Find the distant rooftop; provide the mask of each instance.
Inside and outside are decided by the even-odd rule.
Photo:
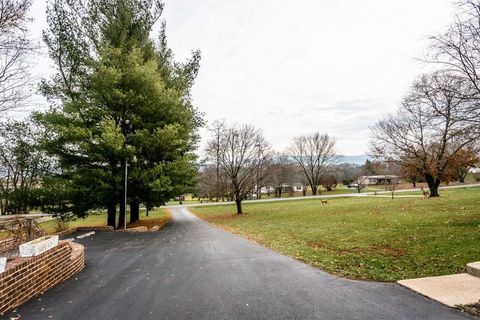
[[[395,178],[399,178],[399,176],[397,175],[371,175],[367,176],[363,176],[363,178],[376,179],[393,178],[391,179]]]

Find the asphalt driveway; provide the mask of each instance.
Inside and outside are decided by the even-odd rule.
[[[329,274],[274,252],[254,243],[216,228],[197,219],[184,208],[175,208],[172,222],[159,232],[132,234],[107,232],[99,233],[78,241],[86,246],[86,268],[79,274],[61,285],[49,290],[43,295],[29,301],[17,309],[22,319],[63,319],[67,320],[88,319],[116,320],[153,319],[283,319],[409,319],[472,319],[460,312],[446,307],[395,284],[346,280]],[[5,315],[2,319],[9,319],[15,313]]]

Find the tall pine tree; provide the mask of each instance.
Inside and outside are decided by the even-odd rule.
[[[192,58],[183,64],[174,62],[171,50],[167,47],[164,23],[158,41],[153,41],[149,36],[153,26],[160,17],[163,7],[162,2],[151,0],[55,0],[49,4],[48,13],[49,29],[43,34],[51,56],[57,67],[57,72],[50,81],[43,81],[42,92],[50,99],[52,106],[48,112],[37,114],[36,118],[50,134],[44,142],[45,149],[52,155],[58,158],[63,178],[73,182],[69,184],[76,191],[73,199],[68,199],[77,214],[84,214],[89,208],[108,207],[108,225],[115,226],[117,204],[123,212],[123,176],[126,163],[130,163],[129,198],[131,209],[131,222],[139,219],[139,207],[142,202],[149,207],[161,204],[175,193],[192,186],[196,171],[193,152],[198,140],[197,128],[203,124],[199,112],[191,105],[190,90],[198,70],[200,57],[199,52],[194,52]],[[123,225],[123,215],[119,216],[119,226]]]

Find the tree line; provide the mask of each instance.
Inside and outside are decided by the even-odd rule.
[[[237,207],[237,213],[242,213],[242,201],[250,197],[261,198],[263,188],[274,185],[276,196],[281,197],[284,185],[301,182],[303,193],[308,185],[313,196],[318,194],[321,184],[330,190],[337,182],[336,173],[338,169],[336,165],[338,157],[335,147],[336,139],[326,134],[316,133],[298,136],[293,139],[289,148],[283,153],[274,152],[271,146],[264,136],[261,130],[249,124],[229,124],[222,120],[218,120],[213,122],[210,128],[211,137],[208,141],[205,150],[204,166],[201,171],[198,195],[217,200],[226,198],[235,202]]]
[[[254,194],[261,198],[261,187],[274,184],[277,196],[281,196],[282,185],[297,182],[309,187],[313,195],[320,192],[320,186],[329,189],[340,181],[351,181],[379,166],[395,170],[412,182],[427,181],[432,197],[438,196],[439,183],[464,179],[469,167],[478,164],[480,132],[479,82],[480,46],[480,0],[462,0],[456,22],[444,32],[431,37],[431,46],[423,60],[433,67],[433,71],[419,76],[406,94],[397,111],[380,120],[372,129],[370,153],[377,160],[365,164],[361,169],[337,163],[336,138],[319,132],[294,137],[286,151],[276,153],[260,130],[248,124],[229,124],[224,121],[215,121],[210,126],[211,137],[206,147],[204,162],[199,162],[195,153],[199,140],[198,129],[205,124],[201,113],[194,107],[190,93],[200,67],[200,52],[195,50],[186,62],[175,61],[172,50],[168,47],[165,22],[160,20],[164,5],[160,0],[48,0],[47,5],[47,27],[42,36],[55,69],[53,75],[38,84],[38,91],[48,100],[49,108],[45,111],[34,110],[26,121],[4,120],[0,121],[0,213],[26,213],[33,209],[59,214],[71,213],[84,217],[92,209],[107,208],[109,226],[124,226],[126,206],[130,206],[130,222],[138,221],[141,204],[149,209],[163,204],[174,196],[195,191],[216,198],[228,198],[236,202],[238,214],[242,212],[242,201]],[[28,55],[38,50],[28,38],[27,15],[32,0],[0,0],[0,113],[27,105],[31,84]],[[154,37],[151,30],[160,23],[160,33]]]
[[[440,181],[447,184],[452,181],[464,182],[469,169],[479,164],[478,151],[469,147],[476,146],[477,141],[467,146],[463,145],[451,156],[440,174],[431,163],[424,172],[416,166],[422,159],[409,159],[402,155],[400,150],[381,150],[385,152],[377,155],[371,160],[367,160],[362,166],[340,162],[336,149],[336,138],[317,132],[298,136],[293,138],[288,148],[282,152],[274,151],[261,131],[250,124],[229,124],[223,120],[216,120],[209,126],[210,138],[204,151],[204,157],[199,174],[199,182],[195,195],[200,198],[205,198],[211,201],[235,201],[238,214],[242,213],[242,201],[246,199],[260,199],[265,194],[281,198],[283,190],[287,188],[289,193],[296,191],[291,187],[298,186],[305,197],[307,188],[314,195],[320,194],[322,189],[330,191],[340,183],[354,187],[360,193],[366,186],[366,177],[372,175],[395,175],[411,183],[414,188],[417,182],[426,182],[430,189],[430,197],[437,197]],[[409,137],[395,132],[391,141],[412,141]],[[380,136],[371,141],[375,148],[386,144]],[[374,134],[378,134],[383,121],[372,129]],[[396,187],[393,183],[388,183],[388,189],[394,193]],[[407,162],[395,161],[393,156],[397,156]],[[410,120],[402,114],[401,121]],[[424,113],[418,113],[419,118],[423,117]],[[437,182],[432,184],[432,176]],[[427,125],[423,123],[423,131]],[[435,161],[432,157],[427,161]],[[431,139],[437,137],[432,134]],[[449,150],[443,152],[448,155]]]

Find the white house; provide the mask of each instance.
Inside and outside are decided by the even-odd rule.
[[[396,175],[373,175],[369,176],[362,176],[357,179],[357,183],[359,184],[366,185],[377,185],[394,184],[398,184],[400,180],[400,177]]]
[[[304,187],[302,183],[298,183],[288,184],[284,183],[281,185],[282,191],[281,189],[282,193],[295,192],[303,192]],[[261,188],[261,193],[264,194],[268,194],[275,193],[275,192],[279,186],[274,185],[270,185]]]

